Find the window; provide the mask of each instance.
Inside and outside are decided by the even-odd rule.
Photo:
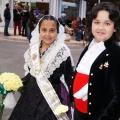
[[[78,0],[62,0],[63,2],[67,2],[78,3],[80,1]]]

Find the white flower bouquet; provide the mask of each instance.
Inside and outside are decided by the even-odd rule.
[[[0,120],[2,119],[2,116],[4,107],[10,109],[15,108],[13,107],[17,104],[16,103],[15,99],[13,95],[13,91],[19,91],[17,90],[23,86],[22,81],[19,76],[13,73],[9,73],[5,72],[6,73],[2,73],[0,76],[0,95],[1,99],[0,104]]]
[[[64,105],[61,104],[61,105],[57,107],[55,111],[55,115],[63,114],[67,112],[68,110],[68,106]]]

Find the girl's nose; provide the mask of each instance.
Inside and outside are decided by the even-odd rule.
[[[49,35],[51,33],[48,31],[47,30],[46,35]]]

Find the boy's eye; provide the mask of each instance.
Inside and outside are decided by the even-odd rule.
[[[98,24],[100,23],[96,21],[96,22],[93,23]]]
[[[110,25],[110,23],[106,23],[106,25]]]

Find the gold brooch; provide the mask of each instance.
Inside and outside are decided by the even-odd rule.
[[[105,68],[109,66],[109,65],[108,61],[104,63],[104,66]]]
[[[103,67],[103,64],[101,64],[99,68],[100,69],[104,68]]]

